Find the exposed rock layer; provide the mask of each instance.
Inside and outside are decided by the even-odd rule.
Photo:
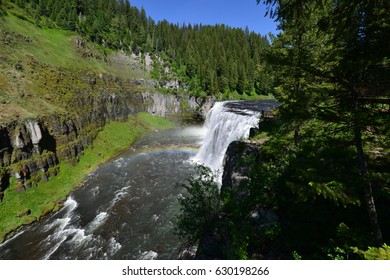
[[[23,191],[35,185],[40,181],[56,175],[58,171],[57,164],[64,160],[72,164],[76,163],[83,150],[91,144],[99,131],[108,121],[125,119],[130,115],[138,112],[145,111],[155,115],[166,117],[197,116],[205,116],[212,100],[200,100],[188,95],[181,96],[155,93],[152,87],[146,92],[142,93],[137,88],[138,80],[125,80],[109,75],[97,75],[87,74],[79,79],[88,80],[88,87],[82,88],[67,88],[67,92],[62,93],[68,98],[64,98],[64,111],[31,119],[23,120],[18,119],[0,126],[0,202],[4,197],[4,191],[9,185],[9,178],[13,175],[18,181],[16,191]],[[63,86],[60,80],[56,86],[54,95],[60,93]],[[67,73],[61,75],[66,78]]]
[[[142,93],[143,104],[144,103],[146,107],[146,111],[151,114],[166,117],[179,116],[205,119],[207,113],[211,108],[214,102],[212,98],[208,98],[204,99],[195,97],[190,95],[174,95],[157,93],[153,93],[146,91]]]

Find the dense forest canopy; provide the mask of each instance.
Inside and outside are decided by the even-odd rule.
[[[389,20],[389,1],[320,1],[314,3],[292,0],[272,1],[264,1],[269,5],[278,4],[272,15],[280,21],[280,26],[284,33],[274,40],[274,46],[270,54],[272,60],[280,63],[273,63],[277,73],[287,73],[278,77],[276,82],[278,86],[277,95],[282,104],[281,110],[282,116],[287,117],[295,130],[295,144],[299,147],[301,135],[300,129],[315,119],[328,126],[334,140],[354,146],[356,153],[356,165],[359,175],[359,184],[364,192],[368,214],[375,242],[379,246],[383,241],[373,195],[372,183],[367,166],[367,149],[364,145],[370,131],[377,136],[377,141],[370,144],[377,147],[385,144],[380,138],[388,134],[388,106],[384,106],[388,101],[390,91],[388,87],[390,74],[389,67],[390,43],[385,34],[390,31]]]
[[[238,259],[252,258],[323,259],[380,258],[389,259],[390,225],[388,217],[390,201],[390,130],[390,39],[390,2],[385,0],[366,0],[346,1],[258,0],[267,6],[269,15],[278,21],[281,33],[272,37],[271,46],[264,52],[269,74],[273,79],[273,94],[281,103],[277,110],[278,117],[260,122],[260,133],[257,137],[262,142],[257,153],[242,159],[242,169],[250,179],[221,192],[221,206],[215,207],[214,223],[204,222],[196,227],[186,227],[186,221],[197,221],[196,205],[201,204],[207,205],[208,194],[203,193],[213,185],[205,181],[204,191],[190,180],[188,188],[198,191],[192,199],[181,201],[184,210],[179,216],[179,232],[192,243],[198,238],[207,257]],[[216,256],[203,242],[210,242],[210,238],[217,243],[221,253]]]
[[[224,192],[220,200],[208,204],[216,208],[212,217],[203,218],[202,200],[209,200],[210,195],[204,192],[215,194],[214,183],[208,180],[204,189],[198,180],[190,180],[198,200],[182,200],[185,211],[181,213],[180,234],[189,236],[193,244],[216,225],[230,246],[223,253],[225,258],[336,258],[341,259],[365,257],[376,258],[389,255],[390,223],[388,216],[390,209],[390,130],[390,90],[390,0],[328,0],[314,1],[292,0],[257,0],[268,7],[268,14],[279,23],[280,34],[271,37],[271,43],[265,37],[255,33],[222,25],[213,26],[172,24],[166,21],[156,22],[147,15],[145,10],[134,8],[127,0],[0,0],[0,7],[12,2],[22,8],[36,24],[42,27],[69,29],[109,49],[137,53],[150,53],[166,63],[189,91],[199,96],[210,95],[226,98],[233,92],[238,98],[272,93],[280,102],[276,118],[262,122],[260,126],[262,144],[258,153],[252,156],[257,160],[244,159],[243,164],[249,165],[248,180],[236,190]],[[260,226],[252,217],[252,213],[266,213],[279,218],[270,223]],[[152,75],[155,79],[165,79],[164,64],[155,63]],[[383,246],[382,252],[373,248]],[[6,14],[6,9],[1,9],[0,14]]]
[[[164,60],[172,69],[191,92],[197,95],[213,95],[224,98],[228,98],[230,93],[234,93],[238,96],[247,95],[265,95],[269,93],[271,80],[264,70],[266,66],[262,57],[264,51],[269,45],[267,38],[253,32],[223,25],[210,26],[201,24],[187,25],[172,24],[164,20],[156,23],[152,18],[148,17],[145,10],[133,7],[129,1],[123,0],[71,0],[67,1],[55,0],[10,0],[26,10],[39,26],[46,27],[56,27],[76,31],[93,41],[115,50],[149,53],[156,55]],[[157,79],[164,79],[165,72],[159,63],[155,63],[153,77]]]

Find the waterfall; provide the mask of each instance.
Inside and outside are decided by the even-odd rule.
[[[245,109],[245,102],[225,101],[227,102],[217,102],[206,116],[205,127],[207,131],[204,141],[198,153],[195,157],[194,160],[211,168],[215,172],[222,172],[224,156],[229,144],[235,140],[246,139],[249,137],[250,128],[259,126],[258,125],[260,113],[260,108],[255,108]]]

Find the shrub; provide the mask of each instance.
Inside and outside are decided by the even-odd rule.
[[[186,183],[178,184],[178,187],[184,188],[185,192],[183,196],[179,197],[179,201],[181,208],[177,216],[176,229],[176,234],[187,239],[187,243],[191,244],[195,244],[212,225],[214,220],[220,209],[221,205],[219,191],[219,184],[215,181],[211,170],[204,166],[200,165],[195,169],[197,170],[196,174],[191,176]]]

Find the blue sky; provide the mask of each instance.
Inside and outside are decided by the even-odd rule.
[[[264,35],[268,34],[269,32],[276,33],[276,23],[268,17],[264,17],[266,10],[264,4],[257,5],[256,0],[130,0],[130,4],[139,8],[144,7],[148,16],[152,18],[157,22],[164,19],[172,23],[187,23],[195,24],[193,23],[212,24],[223,24],[233,27],[245,28],[247,25],[249,30]]]

